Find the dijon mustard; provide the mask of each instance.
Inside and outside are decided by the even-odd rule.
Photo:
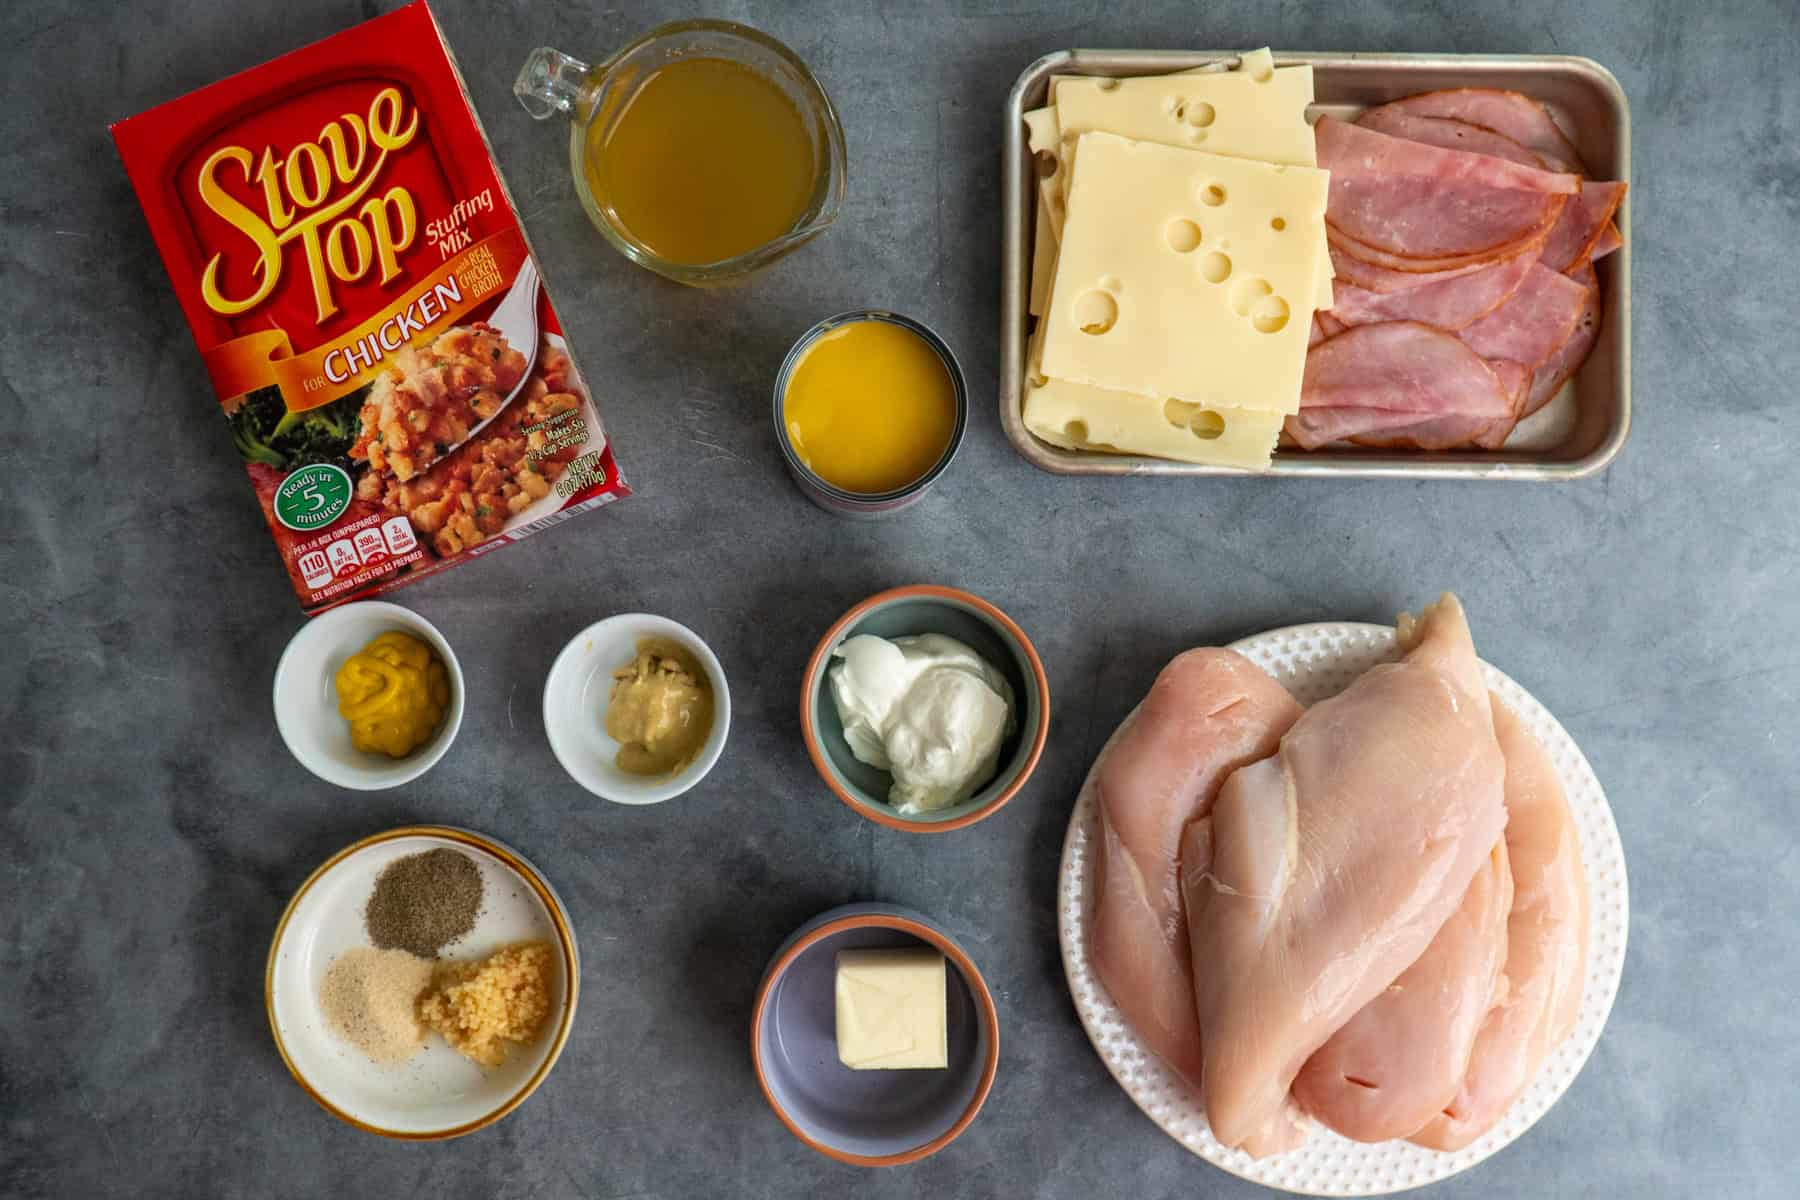
[[[690,765],[704,748],[714,720],[712,689],[706,671],[690,651],[670,639],[650,637],[638,641],[633,662],[612,672],[614,680],[605,716],[605,732],[621,745],[614,762],[629,775],[674,776]]]

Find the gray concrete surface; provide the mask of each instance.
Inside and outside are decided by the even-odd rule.
[[[530,122],[508,93],[518,63],[539,42],[592,56],[690,5],[440,1],[438,6],[611,427],[636,499],[397,594],[445,630],[469,674],[468,718],[449,758],[416,785],[374,796],[334,791],[299,769],[279,743],[266,700],[275,657],[300,623],[105,124],[351,24],[386,3],[10,4],[0,122],[0,497],[0,1193],[16,1197],[213,1196],[1249,1197],[1261,1192],[1191,1157],[1142,1116],[1108,1076],[1078,1026],[1061,977],[1052,904],[1057,855],[1074,792],[1094,752],[1173,651],[1298,621],[1385,618],[1448,587],[1467,600],[1483,651],[1561,716],[1609,789],[1628,854],[1635,911],[1623,990],[1600,1048],[1566,1098],[1524,1140],[1435,1195],[1777,1198],[1794,1195],[1793,1108],[1800,1071],[1800,856],[1794,848],[1800,573],[1796,571],[1794,247],[1800,240],[1800,10],[1786,0],[1714,6],[1653,2],[1158,4],[711,4],[784,38],[823,75],[849,129],[851,187],[839,226],[740,291],[683,291],[627,266],[584,222],[567,179],[565,130]],[[1636,123],[1636,422],[1624,456],[1602,479],[1566,486],[1082,481],[1039,475],[1009,449],[996,424],[999,110],[1013,75],[1039,54],[1068,45],[1248,46],[1301,49],[1570,52],[1599,58],[1624,81]],[[584,948],[583,1006],[567,1053],[538,1096],[498,1127],[451,1145],[391,1145],[336,1123],[305,1099],[273,1052],[262,1005],[263,955],[286,897],[320,859],[355,837],[412,820],[462,823],[508,838],[544,866],[572,907]],[[987,1111],[954,1147],[920,1166],[869,1174],[831,1163],[793,1142],[760,1101],[747,1055],[746,1021],[762,961],[792,927],[822,908],[857,897],[905,902],[940,916],[984,964],[1004,1015],[1004,1059]],[[957,583],[1005,606],[1038,641],[1056,692],[1051,746],[1029,791],[996,819],[947,838],[911,838],[863,823],[826,794],[805,757],[793,713],[800,666],[830,619],[869,591],[908,580]],[[867,303],[903,308],[940,328],[971,370],[976,415],[961,459],[923,507],[882,525],[843,524],[808,507],[782,474],[767,417],[767,385],[790,340],[821,315]],[[538,711],[542,677],[562,641],[591,619],[628,608],[669,614],[708,636],[733,678],[737,721],[724,759],[702,788],[660,809],[613,808],[571,785],[548,752]]]

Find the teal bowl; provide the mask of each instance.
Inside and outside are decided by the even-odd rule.
[[[1018,625],[992,604],[970,593],[942,586],[912,585],[875,594],[846,612],[821,639],[807,666],[801,693],[801,724],[808,752],[822,780],[841,801],[864,817],[891,828],[918,833],[946,832],[968,826],[994,813],[1020,791],[1036,767],[1044,749],[1050,718],[1050,695],[1045,671],[1034,646]],[[1016,701],[1016,728],[1002,747],[995,777],[967,801],[932,812],[904,815],[887,802],[892,776],[854,758],[825,681],[833,650],[851,637],[865,634],[888,638],[926,634],[942,634],[967,644],[1008,678]]]

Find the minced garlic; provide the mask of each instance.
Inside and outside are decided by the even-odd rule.
[[[465,1056],[486,1067],[498,1067],[505,1061],[507,1042],[526,1043],[538,1036],[551,1009],[553,958],[550,944],[539,941],[505,947],[483,960],[440,963],[431,987],[418,1001],[418,1018]]]

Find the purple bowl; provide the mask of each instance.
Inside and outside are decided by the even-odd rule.
[[[922,1159],[947,1145],[973,1121],[991,1089],[998,1063],[998,1021],[993,999],[972,960],[955,941],[912,910],[881,904],[852,904],[830,910],[802,926],[774,955],[760,985],[753,1019],[752,1055],[764,1097],[790,1131],[808,1146],[842,1162],[867,1166],[897,1165]],[[948,1064],[945,1070],[855,1071],[841,1065],[835,1039],[835,957],[840,950],[902,948],[924,944],[946,955]]]

